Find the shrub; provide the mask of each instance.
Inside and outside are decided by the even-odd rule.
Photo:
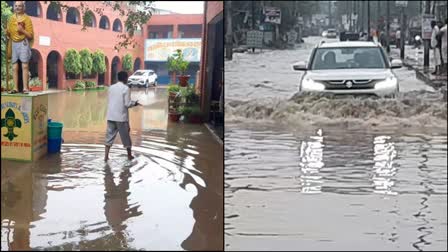
[[[96,87],[96,83],[93,81],[86,81],[85,83],[85,87],[88,88],[92,88]]]
[[[74,49],[70,49],[65,53],[64,60],[64,67],[66,72],[68,73],[77,74],[81,73],[82,68],[81,63],[81,57],[79,53]]]
[[[78,80],[75,84],[74,88],[77,89],[85,89],[86,85],[84,81]]]
[[[133,66],[132,61],[132,57],[129,53],[127,54],[123,57],[123,65],[122,69],[125,71],[131,71]]]
[[[93,73],[97,73],[101,74],[106,72],[105,56],[103,52],[104,51],[102,51],[98,49],[92,55],[92,64],[93,62],[92,71]]]
[[[88,76],[86,75],[90,75],[92,72],[93,63],[92,54],[89,49],[82,49],[79,54],[80,54],[81,70],[82,74]]]

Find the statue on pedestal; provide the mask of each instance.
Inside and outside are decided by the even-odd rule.
[[[6,35],[8,39],[7,60],[11,60],[13,67],[13,74],[14,88],[10,93],[18,93],[19,67],[20,62],[22,66],[23,93],[29,93],[29,63],[32,54],[31,49],[31,44],[32,44],[34,35],[32,22],[29,16],[25,14],[25,1],[15,1],[14,8],[14,13],[9,20],[7,26]],[[7,75],[10,73],[7,70]]]

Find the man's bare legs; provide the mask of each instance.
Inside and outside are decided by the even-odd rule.
[[[109,154],[111,146],[107,146],[106,144],[105,149],[105,157],[104,161],[107,162],[109,158]],[[134,159],[134,156],[132,156],[131,149],[132,148],[126,148],[127,152],[128,160],[130,160]]]
[[[17,62],[13,64],[13,80],[14,86],[13,90],[16,91],[18,91],[18,64]]]
[[[106,144],[105,149],[105,157],[104,161],[107,162],[109,158],[109,153],[111,146],[107,146]]]
[[[130,160],[134,159],[134,155],[133,157],[131,153],[131,148],[127,148],[128,161],[129,160]]]
[[[22,63],[22,69],[23,85],[23,90],[29,91],[29,66],[28,62],[26,63]]]

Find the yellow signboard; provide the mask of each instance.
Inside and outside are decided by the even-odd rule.
[[[38,159],[47,153],[47,137],[48,95],[2,95],[1,100],[1,157],[4,159],[31,161]]]
[[[32,101],[32,97],[8,96],[2,96],[1,107],[1,154],[2,158],[32,161],[32,146],[31,137],[32,119],[31,115]]]

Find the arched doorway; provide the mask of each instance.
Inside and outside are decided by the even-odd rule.
[[[61,68],[62,61],[62,58],[60,54],[56,51],[51,51],[47,57],[47,76],[48,88],[51,89],[57,89],[59,84],[60,86],[61,84],[62,83],[58,83],[62,80],[61,72],[60,74],[58,70]]]
[[[118,69],[120,62],[120,58],[117,56],[115,56],[112,61],[111,68],[111,84],[116,83],[117,81],[117,77]]]
[[[43,74],[42,57],[40,53],[40,52],[35,49],[32,49],[32,56],[29,64],[30,78],[40,77],[39,78],[42,82],[43,80]],[[45,87],[44,83],[43,84]]]
[[[134,62],[134,66],[133,68],[134,72],[140,69],[141,69],[141,60],[138,58],[136,58]]]
[[[105,62],[106,68],[106,72],[101,74],[98,74],[98,85],[106,85],[104,84],[110,85],[110,83],[106,83],[106,76],[108,76],[109,62],[107,56],[105,56]]]

